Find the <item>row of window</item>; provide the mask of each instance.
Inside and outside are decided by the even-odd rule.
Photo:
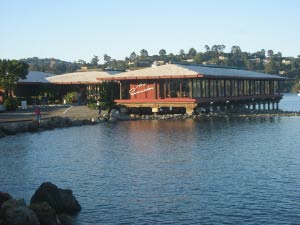
[[[192,80],[193,86],[193,98],[213,97],[236,96],[244,96],[261,95],[277,93],[278,91],[278,82],[274,81],[264,80],[256,81],[258,80],[198,80]]]
[[[230,96],[243,96],[264,95],[273,94],[278,92],[278,81],[270,80],[221,80],[199,79],[167,79],[161,80],[155,83],[155,90],[156,88],[155,98],[184,98],[188,97],[193,98],[221,97]],[[123,82],[121,86],[121,91],[123,99],[129,99],[130,97],[128,92],[129,90],[129,82]],[[145,81],[144,84],[153,84],[153,81]]]

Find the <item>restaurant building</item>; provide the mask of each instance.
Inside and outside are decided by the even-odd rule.
[[[285,80],[285,78],[275,75],[238,69],[207,66],[197,66],[174,64],[165,65],[121,73],[113,76],[99,76],[96,80],[103,81],[114,81],[119,83],[119,87],[120,97],[114,101],[119,105],[123,105],[127,107],[132,111],[146,110],[156,113],[165,110],[171,112],[185,112],[189,114],[205,110],[208,111],[239,107],[248,108],[269,108],[278,109],[278,103],[282,96],[279,91],[281,81]]]

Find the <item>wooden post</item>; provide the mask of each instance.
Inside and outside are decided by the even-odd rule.
[[[176,97],[179,97],[181,98],[183,96],[182,93],[182,79],[180,79],[180,83],[179,86],[180,84],[179,91],[179,96]]]
[[[203,85],[202,87],[203,83],[203,80],[199,80],[200,84],[200,97],[203,98]]]
[[[119,84],[120,92],[120,100],[122,100],[122,85],[121,80]]]
[[[170,92],[171,94],[170,87],[171,89],[170,81],[169,79],[168,82],[168,93],[167,94],[169,98],[171,97]]]
[[[210,82],[211,82],[209,78],[208,80],[208,96],[206,97],[211,97],[211,93]]]
[[[160,98],[160,83],[159,82],[160,81],[156,82],[156,99]]]
[[[194,87],[193,83],[193,79],[189,79],[188,81],[189,89],[189,96],[187,97],[192,98],[194,98],[194,91],[193,87]]]
[[[166,87],[167,89],[167,83],[166,85],[167,80],[164,80],[164,98],[168,97],[167,96],[167,92]]]

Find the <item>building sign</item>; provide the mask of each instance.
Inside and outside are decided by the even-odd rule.
[[[131,96],[134,96],[138,94],[147,92],[151,90],[154,90],[154,87],[148,86],[144,83],[141,83],[139,84],[133,88],[130,89],[129,92]]]

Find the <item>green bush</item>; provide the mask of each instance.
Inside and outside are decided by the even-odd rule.
[[[93,99],[89,99],[87,104],[88,108],[94,109],[98,109],[97,102],[97,100]]]
[[[88,105],[88,108],[94,109],[98,109],[98,108],[97,104],[92,102],[88,102],[87,107]]]
[[[100,102],[100,107],[105,110],[109,110],[115,106],[115,103],[113,102]]]
[[[4,104],[5,108],[10,111],[16,110],[18,106],[19,103],[18,103],[17,99],[12,97],[9,97],[5,99]]]
[[[77,98],[77,93],[75,92],[70,92],[66,94],[63,98],[65,100],[66,100],[67,103],[73,103]]]

